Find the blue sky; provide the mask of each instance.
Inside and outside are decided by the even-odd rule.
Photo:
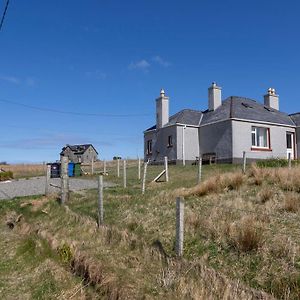
[[[263,95],[269,87],[274,87],[280,96],[280,109],[288,113],[300,111],[300,98],[298,89],[300,82],[300,31],[300,1],[249,1],[227,0],[203,1],[135,0],[131,1],[61,0],[42,1],[34,0],[11,0],[0,36],[0,107],[1,112],[0,141],[0,161],[17,162],[29,162],[52,161],[58,159],[61,147],[68,143],[93,143],[100,153],[100,158],[110,159],[115,155],[134,157],[143,153],[143,130],[153,125],[155,121],[155,100],[162,86],[170,98],[170,114],[184,108],[207,109],[207,89],[213,80],[223,87],[223,98],[233,95],[244,96],[262,101]],[[47,109],[99,114],[99,116],[71,115],[33,109],[4,102],[9,101]],[[1,1],[1,13],[5,1]]]

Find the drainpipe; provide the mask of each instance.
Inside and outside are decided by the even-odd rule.
[[[185,166],[185,132],[186,126],[185,124],[182,128],[182,158],[183,166]]]

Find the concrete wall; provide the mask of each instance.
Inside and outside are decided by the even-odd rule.
[[[175,162],[177,157],[176,150],[177,139],[176,136],[176,125],[168,127],[162,128],[158,130],[144,133],[144,160],[150,159],[151,162],[158,163],[163,162],[165,156],[167,156],[170,162]],[[147,141],[152,139],[152,154],[147,156]],[[173,146],[168,148],[168,137],[172,135],[172,142]]]
[[[232,162],[232,129],[231,120],[226,120],[228,121],[221,122],[200,127],[199,129],[200,137],[200,147],[201,155],[208,153],[216,153],[217,161],[220,162]]]
[[[93,161],[91,160],[96,161],[97,159],[97,154],[94,149],[93,147],[89,146],[89,147],[83,154],[81,158],[82,159],[82,163],[90,163]]]
[[[300,127],[297,127],[296,130],[296,153],[298,159],[300,156]]]
[[[232,120],[233,142],[233,162],[240,162],[242,158],[243,151],[247,151],[247,158],[255,160],[257,159],[276,158],[287,158],[286,132],[295,132],[295,129],[289,127],[270,125],[264,125],[257,123],[238,121]],[[270,137],[271,151],[255,151],[251,150],[252,146],[252,141],[251,132],[252,126],[263,127],[270,128]]]
[[[177,125],[177,130],[176,128],[177,136],[177,161],[178,163],[182,163],[183,159],[183,133],[184,135],[184,147],[185,159],[186,163],[191,163],[195,162],[197,157],[199,157],[199,132],[198,128],[185,126],[187,128],[183,129],[185,127]]]

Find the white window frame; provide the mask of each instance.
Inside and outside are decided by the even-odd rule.
[[[266,127],[252,126],[251,129],[251,140],[252,148],[259,149],[270,149],[270,128]],[[267,133],[265,134],[259,134],[261,130],[265,131]],[[266,141],[262,140],[263,137],[267,138],[266,139]],[[253,140],[254,141],[254,145],[253,142]],[[254,136],[254,140],[253,139]]]

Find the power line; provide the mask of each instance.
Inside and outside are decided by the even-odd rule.
[[[6,3],[6,4],[2,17],[0,25],[0,31],[1,31],[5,17],[6,13],[8,8],[9,0],[7,0]]]
[[[84,116],[103,117],[118,117],[123,118],[129,117],[127,118],[134,117],[146,117],[151,115],[149,114],[112,114],[92,113],[85,113],[69,111],[60,110],[35,106],[25,104],[17,102],[4,99],[0,99],[0,102],[11,104],[23,107],[30,109],[47,112],[63,114],[71,115]]]

